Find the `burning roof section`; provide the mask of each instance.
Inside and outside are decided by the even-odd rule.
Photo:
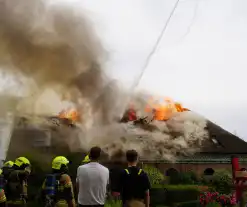
[[[171,99],[169,98],[165,98],[162,100],[161,101],[151,98],[147,103],[144,109],[143,109],[145,113],[148,116],[144,117],[138,117],[137,112],[135,109],[135,108],[134,104],[130,104],[129,108],[126,111],[122,119],[122,121],[126,122],[129,121],[135,121],[139,118],[146,118],[151,115],[151,120],[165,121],[172,117],[174,114],[175,113],[179,112],[190,111],[189,109],[183,107],[181,103],[175,102]]]

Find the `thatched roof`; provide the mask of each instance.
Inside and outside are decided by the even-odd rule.
[[[247,154],[247,142],[246,142],[240,138],[233,134],[225,130],[219,126],[215,124],[210,121],[208,121],[207,128],[209,133],[210,139],[205,141],[202,148],[201,153],[208,153],[227,154]]]

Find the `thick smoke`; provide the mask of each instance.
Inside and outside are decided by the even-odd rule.
[[[205,128],[207,123],[204,117],[202,117],[190,111],[173,113],[171,117],[168,121],[162,121],[152,120],[152,114],[144,112],[144,109],[147,104],[147,102],[139,96],[139,98],[133,97],[133,103],[137,106],[136,110],[139,117],[145,117],[146,123],[141,122],[115,123],[105,126],[93,127],[92,130],[87,130],[84,136],[83,142],[85,147],[89,147],[93,145],[97,145],[99,139],[101,144],[101,145],[108,154],[111,157],[119,159],[123,157],[125,151],[129,149],[136,149],[141,154],[144,159],[156,159],[158,158],[173,161],[179,156],[187,156],[199,151],[205,139],[208,138],[208,133]]]
[[[59,139],[70,146],[71,151],[80,149],[87,150],[94,145],[100,145],[112,158],[130,148],[136,149],[143,155],[155,158],[160,156],[171,160],[181,152],[185,154],[196,152],[201,145],[202,140],[207,137],[207,133],[204,129],[206,125],[205,119],[198,116],[191,112],[175,113],[168,122],[153,122],[146,128],[141,125],[137,126],[130,123],[126,124],[117,122],[121,115],[124,101],[128,94],[120,90],[115,82],[106,77],[101,64],[106,55],[88,20],[75,7],[55,4],[51,5],[48,1],[34,0],[17,1],[9,0],[1,0],[0,15],[0,66],[3,72],[15,79],[19,87],[25,88],[26,96],[19,102],[17,107],[19,115],[27,114],[32,115],[47,115],[57,113],[63,106],[62,101],[72,102],[80,112],[82,121],[79,125],[79,130],[59,128],[58,133]],[[134,95],[133,101],[140,116],[144,116],[143,111],[146,102],[142,95]],[[74,142],[77,137],[81,144]]]
[[[65,98],[79,104],[81,97],[85,98],[95,103],[100,97],[105,86],[104,75],[99,63],[103,53],[103,49],[94,34],[89,24],[83,17],[80,12],[74,8],[63,5],[50,5],[44,1],[31,0],[14,2],[16,1],[2,1],[0,15],[0,28],[1,34],[0,61],[1,67],[6,73],[14,75],[19,81],[28,91],[29,98],[27,102],[34,104],[43,92],[51,89],[56,91],[60,98]],[[38,114],[48,113],[46,109],[42,110],[40,106],[38,110],[32,110],[31,113]],[[30,107],[24,107],[30,104],[22,104],[21,112],[26,111],[30,114]],[[101,106],[96,109],[101,110]]]

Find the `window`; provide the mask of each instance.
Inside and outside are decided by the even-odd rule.
[[[172,168],[168,169],[166,172],[166,176],[173,176],[178,174],[178,171],[176,169]]]
[[[208,168],[204,170],[204,175],[208,175],[209,176],[213,175],[215,171],[211,168]]]
[[[214,144],[219,144],[218,140],[217,140],[214,138],[211,139]]]
[[[224,147],[218,140],[217,138],[216,140],[216,135],[212,135],[211,138],[212,143],[215,145],[216,145],[216,147],[220,148]]]

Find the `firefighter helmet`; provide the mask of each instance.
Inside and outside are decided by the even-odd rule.
[[[11,167],[15,164],[14,163],[13,161],[8,161],[4,163],[3,166],[4,167]]]
[[[52,164],[52,169],[59,170],[61,169],[63,165],[66,166],[70,163],[68,159],[66,157],[62,156],[57,156],[57,157],[53,159]]]
[[[19,167],[23,166],[24,165],[28,166],[29,164],[30,166],[30,162],[27,158],[23,157],[20,157],[16,159],[14,164]]]
[[[84,159],[82,160],[82,164],[85,164],[90,162],[91,160],[90,161],[89,155],[86,155]]]

